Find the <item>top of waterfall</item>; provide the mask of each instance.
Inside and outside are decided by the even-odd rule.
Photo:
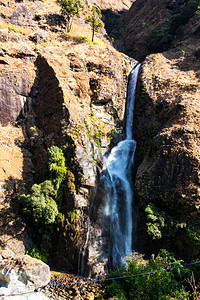
[[[139,69],[141,65],[142,64],[138,64],[132,69],[129,80],[127,95],[126,112],[126,138],[127,140],[131,140],[132,139],[133,123],[134,105],[135,101],[135,93],[138,75]]]

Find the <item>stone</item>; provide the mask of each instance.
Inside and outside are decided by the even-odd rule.
[[[32,33],[29,37],[29,39],[35,43],[36,44],[38,44],[43,43],[48,41],[48,37],[43,33],[45,32],[39,31]]]
[[[46,285],[49,283],[51,275],[49,266],[43,262],[27,255],[20,256],[16,256],[3,259],[0,262],[0,296],[8,295],[12,295],[23,294],[37,290],[37,289]]]
[[[44,295],[44,294],[36,292],[32,293],[30,293],[22,295],[14,296],[6,297],[6,299],[4,300],[48,300],[49,298]],[[1,299],[3,300],[5,298]]]

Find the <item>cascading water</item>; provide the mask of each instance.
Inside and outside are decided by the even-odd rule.
[[[136,146],[136,141],[132,139],[134,103],[135,97],[135,91],[140,64],[138,64],[132,71],[129,79],[128,92],[126,111],[126,139],[118,143],[117,146],[112,149],[110,155],[105,159],[104,178],[106,194],[104,213],[110,220],[110,234],[112,241],[112,264],[115,268],[123,263],[123,258],[131,254],[133,245],[133,234],[136,228],[136,222],[133,218],[134,212],[132,185],[132,171]]]

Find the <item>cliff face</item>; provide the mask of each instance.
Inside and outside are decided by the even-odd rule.
[[[127,77],[130,67],[130,59],[113,49],[103,35],[104,31],[95,36],[96,45],[88,42],[91,35],[90,28],[81,20],[75,20],[71,34],[66,34],[64,21],[55,2],[32,1],[24,0],[20,2],[1,0],[0,39],[0,120],[1,124],[0,141],[0,172],[1,218],[0,241],[2,248],[10,249],[17,253],[24,253],[28,246],[29,241],[23,221],[16,213],[15,197],[30,190],[34,182],[39,183],[46,178],[47,164],[46,159],[47,149],[54,144],[62,148],[66,159],[67,175],[64,184],[65,188],[61,210],[65,218],[60,220],[60,229],[53,244],[53,254],[52,263],[59,268],[65,268],[70,271],[77,271],[78,263],[80,268],[84,267],[85,256],[91,265],[93,276],[103,271],[108,260],[110,243],[106,236],[106,223],[103,229],[102,201],[104,193],[100,184],[96,190],[99,174],[102,168],[102,155],[121,138],[126,93]],[[173,219],[173,227],[169,236],[168,220],[163,230],[163,238],[157,247],[166,245],[185,256],[193,258],[199,254],[199,235],[193,235],[200,230],[199,220],[200,190],[199,165],[200,161],[199,126],[199,59],[200,55],[199,34],[199,16],[194,16],[185,28],[184,39],[174,42],[173,49],[159,54],[150,54],[144,61],[140,70],[135,109],[135,137],[137,141],[137,162],[138,168],[135,184],[135,194],[142,212],[139,218],[141,228],[140,249],[155,250],[156,245],[152,243],[146,233],[144,209],[150,202],[154,203],[167,219]],[[145,1],[137,0],[125,17],[127,31],[124,44],[133,58],[142,59],[149,53],[146,42],[150,31],[158,28],[167,21],[170,15],[171,4],[166,1]],[[100,8],[119,10],[125,9],[131,2],[109,2],[99,1]],[[90,213],[90,225],[88,231],[88,217]],[[83,259],[81,264],[79,253]],[[14,202],[11,208],[11,198]],[[184,1],[179,4],[184,5]]]
[[[127,52],[131,56],[140,61],[144,59],[146,55],[150,53],[148,46],[148,39],[151,32],[159,28],[164,24],[165,24],[168,19],[170,15],[170,11],[168,7],[169,0],[163,0],[159,1],[155,0],[150,0],[146,1],[140,0],[136,0],[132,5],[130,9],[123,17],[122,24],[123,22],[122,34],[124,45]]]
[[[28,246],[29,242],[25,229],[25,225],[15,212],[15,199],[11,208],[11,199],[24,192],[28,192],[33,183],[39,183],[45,179],[47,167],[46,158],[47,150],[50,146],[55,145],[62,147],[66,158],[67,173],[62,211],[67,219],[63,221],[62,230],[58,233],[54,248],[54,257],[52,261],[60,268],[67,268],[72,271],[77,270],[79,252],[85,240],[88,209],[94,191],[103,153],[108,150],[110,144],[116,136],[116,132],[121,129],[123,117],[126,94],[127,75],[130,67],[128,58],[114,50],[102,35],[96,36],[96,44],[92,44],[88,41],[90,34],[90,28],[81,21],[75,21],[74,28],[72,34],[66,35],[64,30],[63,19],[59,14],[59,8],[53,1],[47,4],[40,1],[29,2],[25,0],[19,3],[12,1],[1,1],[2,13],[0,23],[1,38],[0,67],[0,82],[1,162],[0,168],[1,196],[1,212],[2,220],[0,238],[2,248],[12,250],[16,253],[24,253]],[[84,33],[87,37],[83,40]]]
[[[112,0],[85,0],[86,4],[90,6],[90,5],[94,5],[99,7],[101,10],[105,10],[109,9],[115,12],[124,11],[128,10],[129,9],[131,5],[135,0],[116,0],[118,1]]]
[[[200,227],[199,218],[199,199],[200,185],[199,168],[200,158],[199,154],[200,150],[199,138],[200,104],[200,96],[199,89],[200,85],[199,76],[199,58],[198,60],[200,46],[199,39],[199,16],[196,16],[188,25],[188,30],[193,28],[189,35],[186,35],[184,40],[171,50],[158,54],[152,54],[147,57],[142,65],[135,110],[135,115],[136,135],[138,143],[138,168],[135,185],[136,195],[141,207],[145,208],[149,202],[153,203],[162,211],[166,213],[173,218],[174,225],[167,229],[159,246],[166,245],[180,255],[186,258],[193,258],[199,253],[198,244],[189,232],[194,231],[199,232]],[[146,248],[150,247],[144,242]],[[184,227],[181,232],[181,227]]]
[[[198,1],[174,1],[164,0],[160,1],[154,0],[155,1],[149,0],[150,1],[137,0],[132,5],[129,11],[122,16],[120,24],[120,34],[116,34],[119,40],[117,43],[128,55],[140,61],[144,60],[145,56],[151,53],[157,52],[161,52],[170,48],[170,47],[174,47],[175,42],[184,40],[188,26],[188,22],[194,15],[196,18],[196,12],[198,5]],[[112,34],[115,34],[114,30]]]

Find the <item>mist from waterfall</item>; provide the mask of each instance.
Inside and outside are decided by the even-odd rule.
[[[138,64],[132,71],[129,79],[126,109],[126,138],[115,146],[111,151],[108,157],[104,161],[105,165],[104,170],[106,195],[104,213],[110,219],[110,235],[112,242],[112,266],[117,267],[123,264],[123,259],[131,254],[133,247],[137,222],[133,216],[137,218],[137,214],[134,208],[134,200],[132,188],[132,173],[134,161],[134,156],[136,148],[136,141],[132,139],[134,106],[136,85],[140,64]]]

